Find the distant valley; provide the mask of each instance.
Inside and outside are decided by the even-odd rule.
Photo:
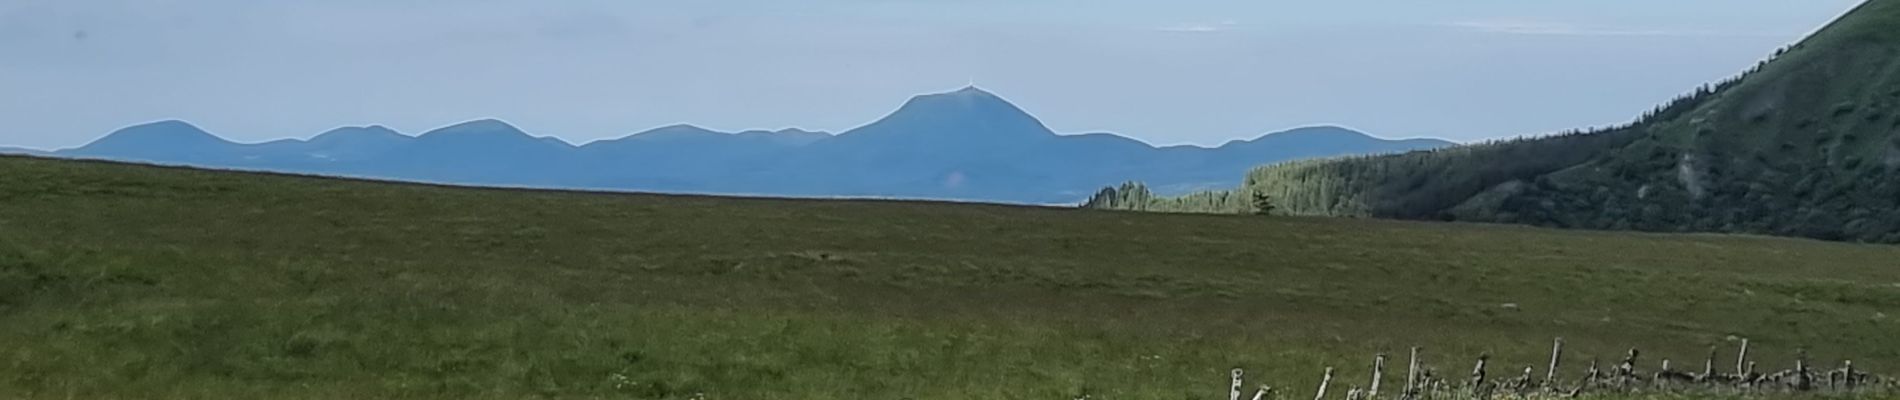
[[[1177,146],[1159,147],[1111,133],[1058,135],[1036,118],[993,93],[974,88],[914,97],[883,119],[837,134],[790,129],[772,131],[718,132],[688,125],[669,126],[577,146],[552,137],[537,137],[499,120],[470,121],[411,136],[380,126],[338,128],[307,139],[289,139],[258,143],[234,143],[182,121],[162,121],[123,128],[82,147],[51,152],[0,148],[0,152],[471,185],[813,197],[890,197],[1033,203],[1077,203],[1103,186],[1131,180],[1143,181],[1161,193],[1180,193],[1239,185],[1244,172],[1256,165],[1297,159],[1402,152],[1451,146],[1451,142],[1432,139],[1386,140],[1340,127],[1305,127],[1232,142],[1216,147]]]

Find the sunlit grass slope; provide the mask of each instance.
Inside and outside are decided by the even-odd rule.
[[[920,202],[782,200],[469,189],[0,156],[0,398],[656,398],[767,399],[1065,399],[1087,392],[1099,399],[1175,399],[1224,397],[1226,369],[1239,366],[1292,392],[1310,391],[1322,366],[1340,366],[1343,381],[1360,382],[1371,353],[1421,345],[1441,370],[1456,371],[1484,351],[1503,372],[1540,362],[1550,337],[1565,336],[1571,342],[1574,376],[1590,356],[1612,361],[1631,345],[1689,366],[1730,337],[1751,337],[1766,369],[1806,346],[1821,360],[1852,356],[1862,368],[1900,373],[1900,248],[1771,238],[1560,231],[1503,226],[1335,219],[1155,214]]]

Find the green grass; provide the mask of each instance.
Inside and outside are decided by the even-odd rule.
[[[1130,213],[923,202],[780,200],[452,188],[0,156],[0,398],[685,398],[701,392],[709,399],[1064,399],[1084,391],[1099,399],[1209,399],[1224,396],[1226,370],[1237,365],[1298,399],[1309,395],[1323,365],[1341,367],[1340,382],[1361,382],[1371,354],[1421,344],[1441,371],[1461,371],[1477,353],[1492,352],[1495,377],[1541,362],[1551,337],[1569,338],[1573,377],[1593,355],[1610,364],[1630,345],[1680,365],[1698,365],[1710,345],[1730,346],[1729,336],[1752,338],[1764,369],[1780,369],[1796,347],[1808,347],[1820,361],[1852,356],[1863,369],[1900,373],[1900,248],[1773,238],[1561,231],[1505,226],[1336,219]]]

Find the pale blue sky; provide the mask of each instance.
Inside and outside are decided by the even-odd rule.
[[[1426,136],[1473,140],[1620,122],[1701,83],[1730,76],[1857,4],[1860,0],[1442,0],[1280,0],[649,0],[601,1],[247,0],[0,0],[0,146],[52,148],[78,146],[120,126],[160,119],[185,119],[240,142],[306,136],[340,125],[384,124],[409,133],[485,116],[506,119],[532,132],[579,143],[678,122],[725,130],[792,127],[839,132],[876,119],[911,95],[959,88],[971,79],[1027,109],[1060,132],[1112,131],[1157,144],[1212,144],[1295,126],[1335,123],[1390,137]]]

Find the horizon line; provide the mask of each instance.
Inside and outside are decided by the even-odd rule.
[[[329,132],[342,129],[356,128],[360,129],[381,128],[408,138],[417,138],[432,132],[472,122],[495,121],[514,128],[530,138],[541,139],[553,139],[574,147],[580,147],[596,143],[625,139],[672,127],[690,127],[717,134],[732,135],[755,132],[776,133],[791,131],[820,134],[835,137],[858,128],[837,132],[790,127],[771,129],[758,128],[733,131],[717,130],[689,123],[671,123],[633,132],[622,136],[596,139],[578,143],[556,135],[537,135],[501,117],[481,117],[438,126],[418,133],[405,132],[382,124],[346,124],[323,130],[309,137],[282,137],[252,141],[236,141],[206,129],[191,121],[179,118],[158,119],[127,125],[113,130],[77,146],[57,148],[44,148],[19,145],[0,144],[0,149],[16,149],[46,152],[55,152],[79,149],[124,130],[144,126],[168,123],[182,123],[225,142],[237,145],[260,145],[283,141],[308,141]],[[1157,144],[1143,139],[1111,131],[1065,132],[1050,132],[1056,136],[1111,135],[1139,142],[1157,149],[1185,147],[1212,149],[1238,142],[1250,141],[1273,135],[1318,128],[1336,128],[1387,141],[1432,140],[1461,145],[1476,143],[1431,136],[1386,137],[1375,134],[1343,124],[1329,123],[1313,123],[1272,130],[1252,136],[1235,137],[1212,146],[1189,143]]]
[[[338,125],[307,137],[289,136],[266,139],[250,142],[238,142],[212,132],[185,118],[165,118],[126,125],[103,134],[76,146],[49,149],[0,144],[0,148],[10,148],[49,152],[67,151],[82,148],[128,128],[171,122],[183,123],[226,142],[241,145],[255,145],[288,140],[307,141],[328,132],[350,128],[383,128],[400,135],[413,138],[446,128],[473,122],[496,121],[520,131],[530,137],[538,139],[554,139],[570,146],[579,147],[601,142],[625,139],[671,127],[689,127],[728,135],[749,132],[782,132],[790,130],[822,134],[835,137],[874,123],[894,113],[895,109],[883,116],[838,132],[808,129],[794,125],[777,128],[757,128],[728,131],[712,129],[689,122],[675,122],[652,127],[617,136],[599,138],[577,143],[557,135],[538,136],[503,117],[495,116],[480,117],[444,124],[412,134],[380,123]],[[1377,135],[1344,123],[1321,122],[1297,125],[1250,135],[1230,136],[1217,144],[1205,145],[1188,142],[1158,143],[1113,131],[1103,130],[1079,132],[1051,132],[1058,136],[1074,136],[1106,134],[1133,140],[1158,149],[1182,147],[1217,148],[1237,142],[1256,140],[1271,135],[1313,128],[1339,128],[1383,140],[1399,141],[1412,140],[1435,140],[1459,145],[1474,144],[1438,136],[1424,135],[1397,137]],[[1013,105],[1008,99],[1001,95],[973,84],[969,84],[950,90],[911,95],[906,102],[928,96],[948,95],[974,90],[989,94]],[[1027,110],[1022,111],[1038,121],[1043,120]],[[1500,137],[1534,136],[1538,134],[1525,134]]]

